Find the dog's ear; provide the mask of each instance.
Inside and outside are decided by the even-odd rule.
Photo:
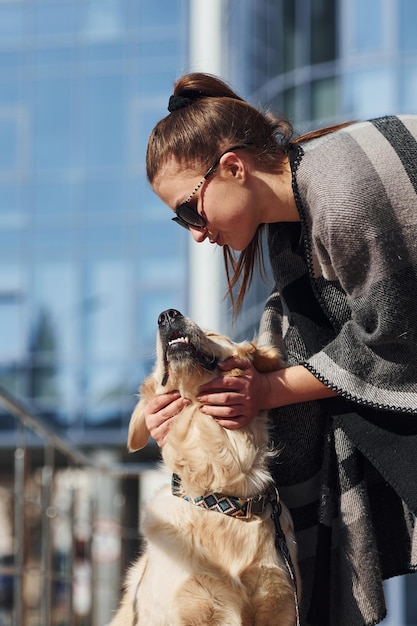
[[[128,449],[131,453],[146,446],[150,436],[150,434],[146,425],[143,410],[146,403],[153,397],[156,384],[153,379],[149,379],[141,386],[141,397],[132,414],[130,421],[128,433]]]
[[[128,435],[128,449],[131,453],[146,446],[149,439],[150,435],[146,425],[143,413],[144,400],[140,400],[137,404],[132,414],[129,426]]]
[[[277,348],[268,346],[257,346],[253,355],[253,364],[256,369],[260,372],[268,372],[277,370],[282,369],[285,365]]]

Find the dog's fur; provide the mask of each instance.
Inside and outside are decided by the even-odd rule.
[[[242,519],[204,509],[173,494],[168,486],[160,491],[147,506],[142,530],[146,541],[145,551],[128,573],[124,598],[110,626],[292,626],[296,623],[294,587],[285,564],[274,543],[275,530],[269,505],[262,514]],[[262,348],[248,342],[237,344],[225,337],[211,332],[204,332],[189,319],[173,309],[160,314],[157,344],[157,361],[153,374],[142,384],[139,401],[131,418],[127,444],[131,451],[142,448],[150,438],[143,416],[143,406],[158,394],[175,389],[191,401],[173,420],[162,451],[162,457],[169,470],[180,476],[185,493],[193,498],[213,492],[246,498],[263,494],[272,481],[267,465],[272,454],[268,444],[267,417],[261,413],[245,427],[231,430],[221,427],[216,420],[202,413],[196,397],[198,386],[222,374],[215,364],[231,356],[251,361],[260,372],[276,370],[283,366],[277,351],[271,348]],[[296,568],[296,547],[289,513],[284,506],[280,518],[293,563]]]

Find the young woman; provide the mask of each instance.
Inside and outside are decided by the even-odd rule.
[[[294,139],[290,122],[253,108],[216,77],[192,73],[178,80],[169,102],[169,114],[152,129],[147,152],[147,176],[154,190],[173,212],[176,223],[187,228],[198,243],[206,240],[223,247],[230,296],[237,313],[261,257],[262,231],[266,230],[268,250],[275,286],[267,302],[260,327],[260,340],[282,346],[289,368],[263,375],[247,365],[242,378],[228,377],[201,388],[202,411],[230,429],[246,424],[259,409],[270,409],[272,439],[281,449],[273,472],[282,497],[291,510],[298,538],[300,566],[303,580],[302,624],[312,626],[359,626],[379,623],[385,613],[382,579],[417,569],[417,543],[413,537],[417,494],[417,116],[394,116],[328,128]],[[161,396],[147,406],[147,427],[160,446],[172,421],[187,400],[174,393]],[[222,365],[227,372],[235,363]]]

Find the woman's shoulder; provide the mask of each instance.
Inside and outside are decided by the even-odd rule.
[[[334,149],[349,149],[349,138],[355,143],[359,144],[362,148],[368,144],[371,146],[382,137],[392,143],[397,142],[402,142],[405,140],[417,142],[417,115],[413,114],[399,114],[397,115],[389,115],[362,121],[354,121],[348,125],[344,125],[340,128],[336,128],[333,132],[328,132],[324,129],[322,134],[306,141],[301,140],[300,145],[304,153],[315,151]],[[412,143],[406,143],[406,147],[412,147]]]
[[[334,176],[340,181],[346,180],[351,177],[356,180],[378,173],[383,173],[393,175],[397,171],[404,168],[417,174],[417,115],[392,115],[359,122],[355,122],[336,131],[305,142],[300,142],[299,148],[301,155],[298,160],[297,165],[303,164],[296,176],[300,179],[305,175],[320,175],[325,177],[323,182]]]
[[[417,116],[398,115],[382,117],[352,124],[345,128],[301,145],[302,154],[295,173],[295,184],[301,203],[317,226],[324,223],[323,231],[338,232],[342,223],[357,231],[356,224],[375,224],[378,230],[385,224],[392,228],[392,219],[387,218],[395,214],[398,221],[409,221],[410,211],[414,214],[417,203]]]

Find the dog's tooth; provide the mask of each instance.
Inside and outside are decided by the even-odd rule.
[[[172,345],[176,343],[189,343],[189,341],[188,337],[186,337],[180,336],[182,337],[178,337],[169,341],[169,345]]]

